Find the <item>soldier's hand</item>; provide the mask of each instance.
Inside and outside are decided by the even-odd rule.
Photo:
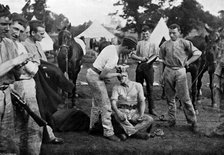
[[[17,57],[13,59],[13,63],[15,66],[20,65],[27,62],[32,56],[29,52],[28,54],[22,54]]]
[[[189,65],[188,61],[185,61],[184,66],[187,70],[188,69],[190,64]]]
[[[140,61],[144,62],[148,60],[148,58],[146,57],[142,57],[142,60]]]
[[[126,120],[126,115],[120,111],[118,111],[117,116],[118,114],[118,118],[121,120],[119,121],[123,121],[122,122]]]
[[[140,117],[136,119],[138,120],[136,121],[141,122],[144,120],[143,116],[139,116]]]

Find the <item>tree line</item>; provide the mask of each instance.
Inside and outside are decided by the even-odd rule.
[[[155,3],[151,0],[118,0],[114,4],[114,6],[122,6],[123,14],[118,15],[118,11],[112,15],[119,16],[126,20],[126,25],[121,29],[124,31],[130,30],[137,33],[140,38],[141,29],[143,25],[147,25],[152,28],[154,28],[161,17],[167,18],[167,25],[172,23],[176,23],[180,25],[182,29],[183,36],[186,36],[193,28],[197,29],[207,23],[210,27],[215,28],[222,27],[224,24],[224,10],[219,10],[219,16],[214,16],[209,12],[203,10],[203,6],[195,0],[183,0],[179,5],[175,6],[176,0],[157,0],[157,3]],[[34,15],[38,20],[42,20],[45,24],[47,33],[51,33],[56,32],[70,21],[63,14],[59,14],[54,13],[47,9],[46,0],[36,0],[32,5],[30,0],[25,0],[26,4],[22,10],[24,16],[30,21]],[[72,26],[71,30],[73,35],[76,36],[79,34],[91,25],[92,21],[88,21],[84,23],[77,26],[76,27]]]

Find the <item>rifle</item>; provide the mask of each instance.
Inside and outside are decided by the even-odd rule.
[[[11,90],[11,94],[12,102],[15,106],[20,108],[21,109],[25,110],[34,120],[40,127],[46,126],[47,124],[48,123],[39,116],[33,112],[27,104],[15,91]]]

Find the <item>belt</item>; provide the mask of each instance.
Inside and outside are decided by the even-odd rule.
[[[178,70],[183,68],[185,67],[177,67],[167,66],[167,65],[165,66],[173,70]]]
[[[3,85],[1,86],[0,87],[1,92],[2,91],[6,90],[9,86],[10,85]]]
[[[118,108],[132,110],[133,109],[137,109],[137,105],[128,105],[124,104],[120,104],[119,103]]]
[[[95,72],[100,75],[101,73],[102,72],[98,69],[92,66],[91,69]]]

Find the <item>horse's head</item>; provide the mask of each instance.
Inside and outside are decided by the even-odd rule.
[[[205,40],[207,45],[206,46],[206,58],[209,64],[210,63],[215,63],[219,56],[219,53],[218,44],[221,38],[220,37],[220,33],[222,30],[223,29],[219,29],[215,30],[209,27],[207,26],[209,25],[205,25],[205,28],[208,33],[209,34],[205,36]]]
[[[60,48],[65,48],[63,47],[68,48],[71,46],[72,37],[72,34],[66,29],[62,30],[61,30],[58,35],[58,41]]]

